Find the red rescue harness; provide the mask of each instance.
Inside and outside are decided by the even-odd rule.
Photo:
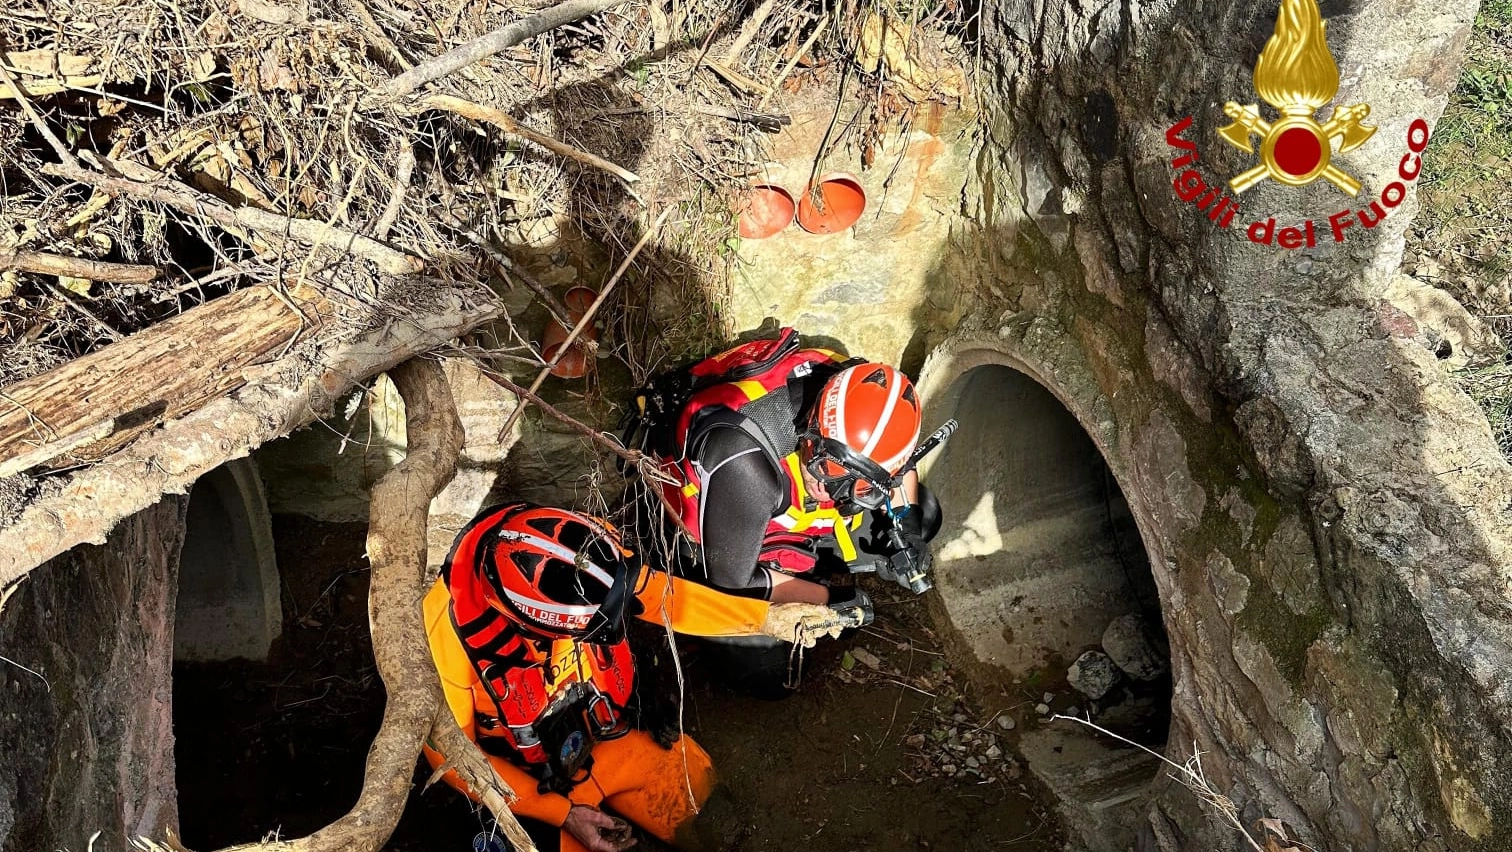
[[[672,443],[680,451],[677,458],[663,459],[661,467],[677,484],[661,484],[663,492],[697,542],[702,540],[702,497],[708,474],[696,460],[702,441],[717,428],[739,428],[755,439],[784,482],[787,493],[785,506],[767,523],[759,561],[794,574],[814,569],[813,540],[834,535],[846,560],[856,557],[849,533],[860,521],[860,516],[842,516],[830,502],[814,503],[803,488],[795,429],[791,385],[817,373],[835,373],[848,362],[843,356],[825,349],[798,349],[793,331],[787,328],[779,339],[754,341],[709,358],[690,369],[694,377],[739,375],[740,379],[714,384],[694,392],[679,414]]]

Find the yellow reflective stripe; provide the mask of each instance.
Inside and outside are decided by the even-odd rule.
[[[681,493],[686,497],[692,497],[699,493],[700,490],[696,483],[690,482],[681,487]]]
[[[847,518],[834,509],[818,509],[810,513],[800,508],[800,505],[792,505],[781,515],[774,518],[776,522],[792,532],[806,532],[816,529],[828,529],[841,526],[848,522]],[[785,456],[784,461],[797,488],[799,502],[803,499],[802,481],[797,452]],[[854,553],[854,548],[847,542],[842,544],[842,549],[849,548],[847,552]]]
[[[840,547],[842,558],[848,563],[856,559],[857,552],[846,522],[835,523],[834,531],[836,539]],[[859,521],[860,516],[856,515],[855,520]]]
[[[579,645],[574,639],[564,639],[553,640],[550,655],[550,662],[545,672],[548,679],[548,689],[553,691],[566,684],[574,681],[591,682],[594,672],[591,656],[584,653]]]
[[[804,490],[799,458],[797,451],[787,455],[783,460],[787,467],[794,483],[800,493]]]
[[[747,396],[748,400],[753,401],[767,394],[768,390],[759,382],[751,380],[739,381],[733,383],[739,390]]]

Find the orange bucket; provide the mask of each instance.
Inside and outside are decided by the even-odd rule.
[[[563,378],[581,378],[586,375],[588,367],[588,350],[582,341],[587,340],[595,341],[599,340],[599,331],[596,325],[589,325],[582,332],[571,348],[551,370],[552,375]],[[597,297],[597,293],[590,288],[577,286],[568,290],[562,301],[569,311],[568,320],[575,325],[579,322]],[[549,363],[556,355],[570,333],[570,329],[565,328],[554,320],[549,320],[543,338],[542,357]]]
[[[840,232],[852,226],[859,220],[866,206],[865,192],[856,176],[848,173],[833,173],[820,177],[816,191],[805,190],[799,200],[796,211],[797,222],[805,231],[817,234],[828,234]],[[817,206],[814,201],[815,194],[820,198]]]
[[[781,187],[771,184],[755,184],[746,191],[740,201],[737,222],[739,236],[750,239],[762,239],[770,237],[784,229],[793,221],[795,206],[791,193]]]

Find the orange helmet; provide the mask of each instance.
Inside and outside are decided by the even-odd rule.
[[[811,414],[809,425],[799,445],[806,469],[823,484],[840,509],[847,512],[880,508],[890,496],[893,476],[906,464],[917,443],[922,420],[920,406],[914,387],[907,377],[889,365],[865,363],[844,369],[827,382]]]
[[[625,549],[615,528],[605,521],[561,509],[518,503],[494,512],[498,518],[479,544],[484,600],[528,633],[544,639],[570,638],[599,643],[616,642],[623,636],[623,617],[637,573],[630,550]]]

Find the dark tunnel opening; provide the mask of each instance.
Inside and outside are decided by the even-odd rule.
[[[285,839],[307,835],[343,815],[355,802],[361,789],[366,752],[381,722],[386,692],[374,666],[367,610],[366,524],[325,522],[298,515],[269,515],[255,464],[243,461],[216,469],[196,483],[191,493],[181,567],[175,635],[173,714],[180,835],[187,848],[216,848],[259,841],[272,832]],[[460,796],[415,794],[386,850],[467,848],[482,822]],[[417,770],[414,789],[419,791],[429,773]]]
[[[1084,717],[1108,730],[1160,753],[1168,736],[1171,700],[1170,662],[1157,587],[1135,518],[1104,457],[1078,420],[1052,392],[1026,374],[1000,363],[974,367],[955,379],[945,404],[962,426],[928,476],[949,511],[940,542],[938,569],[940,594],[952,628],[992,680],[1053,712]],[[1019,743],[1030,769],[1050,788],[1075,821],[1127,838],[1159,765],[1153,756],[1082,725],[1045,718],[1026,727]]]

